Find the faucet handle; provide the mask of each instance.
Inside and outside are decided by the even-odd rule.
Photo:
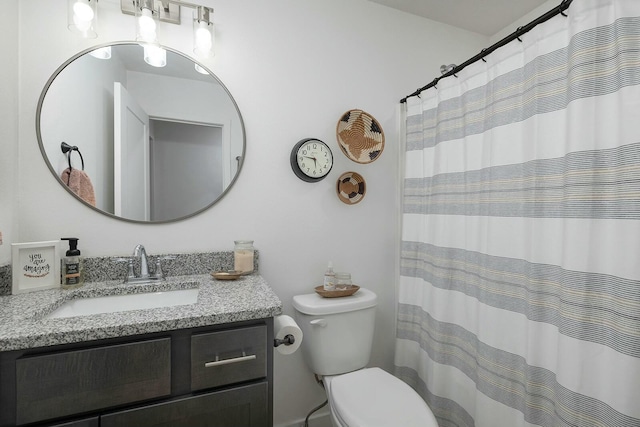
[[[152,276],[159,279],[164,279],[165,275],[162,269],[161,265],[161,261],[164,260],[172,260],[176,258],[175,256],[165,256],[163,257],[157,257],[156,260],[155,270]]]
[[[151,274],[151,277],[158,279],[164,279],[164,274],[161,267],[161,258],[157,257],[155,265],[155,270],[153,274]]]
[[[124,280],[124,283],[126,283],[131,279],[135,278],[133,262],[133,258],[118,258],[113,261],[119,263],[128,262],[128,270],[127,275]]]

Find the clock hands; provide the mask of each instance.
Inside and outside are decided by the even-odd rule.
[[[317,165],[317,161],[316,157],[304,156],[303,156],[304,158],[313,159],[314,161],[314,165],[318,166]]]

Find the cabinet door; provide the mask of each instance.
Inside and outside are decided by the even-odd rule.
[[[99,417],[91,417],[93,418],[88,418],[80,420],[65,422],[53,424],[48,424],[47,427],[99,427]]]
[[[222,391],[194,396],[104,415],[101,418],[101,427],[196,427],[268,427],[272,425],[272,421],[268,419],[267,400],[268,387],[266,382],[255,384]]]
[[[26,357],[16,360],[16,369],[17,421],[18,425],[79,414],[100,409],[169,395],[171,391],[171,338],[161,338],[152,340]]]

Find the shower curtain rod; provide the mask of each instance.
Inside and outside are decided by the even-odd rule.
[[[442,79],[456,74],[466,67],[480,60],[486,62],[483,58],[499,48],[515,40],[532,29],[536,26],[546,21],[559,14],[561,14],[566,17],[565,10],[568,9],[573,0],[562,0],[559,6],[552,9],[536,19],[518,29],[509,35],[489,47],[484,49],[478,54],[469,59],[463,63],[453,68],[441,76],[434,79],[433,81],[409,95],[401,99],[399,103],[406,103],[408,97],[419,96],[421,92],[436,86],[438,82]]]

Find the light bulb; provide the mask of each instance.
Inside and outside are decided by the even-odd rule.
[[[153,18],[152,11],[146,8],[142,8],[141,15],[138,19],[138,23],[139,35],[142,40],[149,42],[153,42],[157,39],[156,28],[157,28],[155,20]]]
[[[68,27],[71,31],[76,33],[85,38],[95,38],[97,35],[95,28],[97,21],[97,17],[96,0],[68,0]]]
[[[193,34],[194,52],[196,56],[203,57],[210,57],[213,53],[214,40],[215,34],[214,25],[211,19],[213,9],[202,6],[198,6],[194,11],[193,28]]]
[[[211,34],[208,27],[206,22],[199,22],[198,27],[195,32],[195,41],[196,49],[200,51],[206,52],[211,50],[213,44]]]
[[[89,5],[82,1],[76,1],[73,6],[74,20],[77,19],[81,21],[91,21],[94,17],[94,13],[93,9]]]
[[[151,31],[155,32],[156,28],[156,24],[151,11],[143,7],[141,15],[139,18],[139,25],[141,30],[147,31]]]
[[[85,32],[91,28],[91,24],[92,24],[91,20],[86,20],[82,19],[79,15],[75,14],[74,13],[73,20],[74,24],[77,29],[81,32]]]

